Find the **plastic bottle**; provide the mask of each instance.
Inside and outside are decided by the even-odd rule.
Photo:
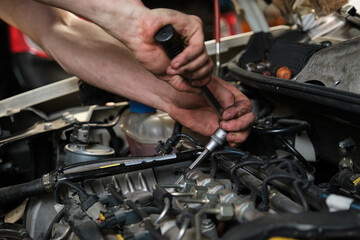
[[[138,156],[153,155],[156,153],[155,149],[158,144],[160,140],[165,142],[171,135],[172,133],[175,121],[166,113],[159,111],[155,109],[139,103],[138,102],[130,101],[130,109],[124,112],[121,121],[121,128],[125,133],[126,138],[129,144],[130,151],[133,156]]]

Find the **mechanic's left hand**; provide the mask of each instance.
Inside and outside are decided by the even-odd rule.
[[[235,87],[219,78],[213,76],[211,81],[208,86],[223,108],[225,109],[221,116],[222,120],[220,122],[220,117],[208,103],[204,95],[198,95],[186,93],[178,93],[172,94],[172,101],[175,107],[167,111],[171,117],[192,130],[206,136],[211,136],[219,126],[228,132],[226,139],[231,147],[235,147],[244,141],[245,141],[250,131],[250,125],[254,122],[255,116],[251,111],[252,109],[252,105],[248,98],[244,95]]]
[[[147,69],[161,79],[167,82],[179,91],[199,93],[202,91],[198,88],[205,85],[210,81],[213,67],[213,63],[207,53],[204,43],[204,39],[201,20],[196,16],[184,14],[180,12],[168,9],[155,9],[151,10],[144,10],[142,16],[138,23],[137,30],[134,34],[129,34],[124,43],[129,47],[136,57],[143,65]],[[154,37],[161,27],[171,24],[174,28],[182,37],[187,46],[184,51],[174,58],[171,62],[160,45],[154,41]]]

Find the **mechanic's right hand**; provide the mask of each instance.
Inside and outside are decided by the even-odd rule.
[[[225,109],[221,116],[219,116],[212,106],[210,106],[204,95],[199,95],[188,93],[181,93],[174,90],[168,97],[170,98],[168,104],[164,103],[165,111],[174,119],[190,129],[205,136],[211,136],[215,131],[219,127],[228,132],[226,139],[231,147],[236,147],[246,140],[250,132],[250,127],[253,123],[255,119],[255,115],[252,111],[252,105],[249,99],[234,86],[217,77],[213,76],[212,80],[208,86],[220,104]]]

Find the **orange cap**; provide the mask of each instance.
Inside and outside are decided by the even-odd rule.
[[[276,77],[278,78],[287,79],[287,80],[291,79],[292,72],[291,71],[289,68],[284,66],[284,67],[279,68],[276,73]]]

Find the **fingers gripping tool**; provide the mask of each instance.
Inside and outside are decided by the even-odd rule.
[[[155,35],[155,39],[163,48],[170,59],[174,58],[184,50],[184,44],[180,36],[171,25],[166,25],[158,31]],[[199,165],[207,156],[217,148],[223,145],[226,140],[227,132],[219,128],[218,128],[211,137],[211,139],[205,147],[205,149],[198,157],[189,167],[188,170],[192,169]],[[223,110],[221,106],[214,96],[208,88],[207,86],[202,87],[203,92],[210,103],[215,109],[219,113],[220,117]],[[183,180],[184,176],[182,175],[174,184],[179,184]]]

